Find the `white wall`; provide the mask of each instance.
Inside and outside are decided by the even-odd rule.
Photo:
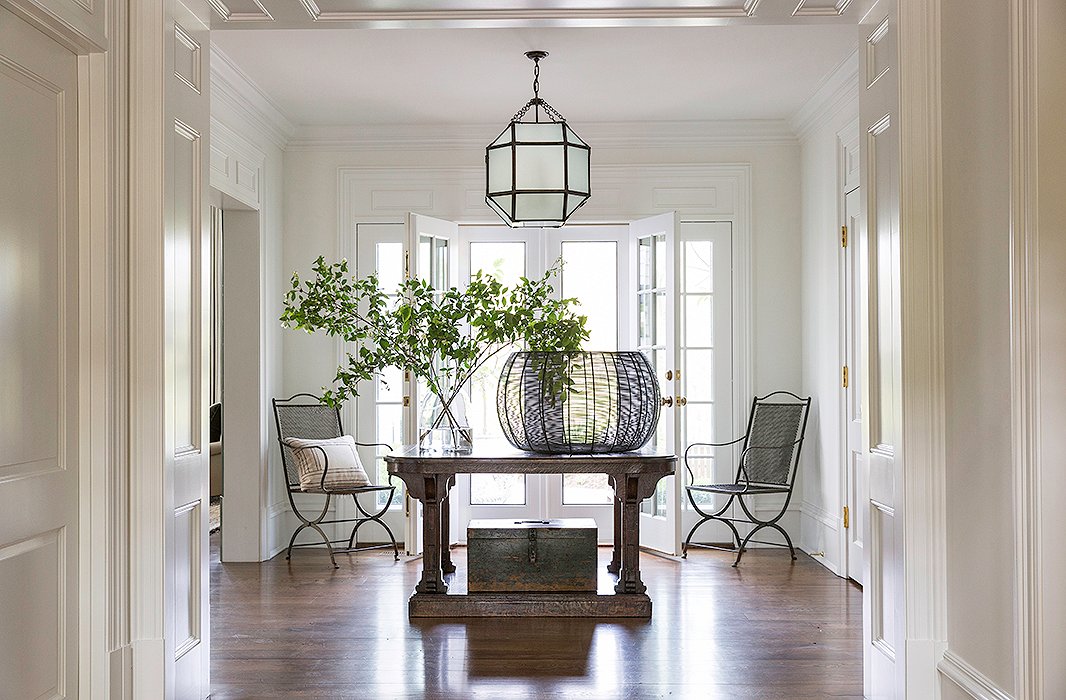
[[[285,546],[296,522],[289,509],[283,482],[270,399],[281,394],[283,345],[279,320],[284,289],[282,257],[283,197],[283,166],[284,120],[229,64],[221,53],[212,51],[212,186],[229,197],[224,202],[249,211],[234,211],[224,223],[224,239],[231,231],[235,236],[226,242],[227,311],[223,336],[240,340],[246,353],[236,357],[230,352],[224,370],[231,359],[244,380],[234,392],[240,396],[224,396],[224,456],[223,559],[227,561],[258,561],[269,558]],[[243,308],[232,309],[233,298],[239,294]],[[224,391],[229,384],[224,376]]]
[[[802,392],[812,397],[812,407],[800,468],[801,526],[799,536],[800,548],[809,553],[825,553],[816,559],[836,574],[845,575],[841,538],[843,499],[843,413],[841,379],[842,354],[841,241],[843,172],[841,166],[841,134],[855,127],[858,118],[857,85],[858,60],[856,55],[840,66],[798,112],[794,122],[801,138],[800,167],[802,210]]]

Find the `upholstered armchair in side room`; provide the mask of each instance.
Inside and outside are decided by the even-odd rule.
[[[209,411],[210,433],[210,497],[215,498],[223,495],[223,465],[222,442],[221,403],[211,404]]]

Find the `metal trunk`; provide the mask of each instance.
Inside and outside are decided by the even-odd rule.
[[[597,580],[597,531],[594,520],[588,518],[546,520],[472,520],[468,528],[468,592],[532,592],[595,591]]]

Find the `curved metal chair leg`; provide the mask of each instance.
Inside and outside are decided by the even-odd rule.
[[[291,561],[291,553],[297,537],[300,532],[307,528],[313,528],[321,535],[324,540],[329,551],[331,561],[335,568],[339,568],[336,563],[333,551],[329,539],[318,525],[327,515],[331,499],[331,495],[327,494],[322,510],[314,520],[309,520],[301,513],[292,497],[291,491],[289,495],[290,504],[294,513],[301,521],[301,525],[297,527],[292,536],[289,543],[286,554],[286,559]]]
[[[765,524],[759,524],[747,534],[737,552],[737,557],[731,567],[737,567],[743,554],[746,550],[746,546],[747,544],[755,533],[764,528],[770,526]]]
[[[740,544],[740,538],[739,533],[736,528],[731,522],[720,517],[730,506],[735,496],[731,495],[723,507],[713,513],[707,513],[702,510],[693,495],[691,490],[685,490],[693,509],[703,518],[692,527],[684,541],[682,547],[682,558],[687,560],[687,551],[691,543],[691,539],[699,527],[710,520],[716,520],[724,523],[731,531],[737,547],[739,548]]]
[[[692,526],[682,545],[682,558],[687,558],[687,551],[692,538],[699,527],[711,519],[709,516],[702,519]]]
[[[394,534],[386,523],[380,518],[386,513],[392,502],[395,492],[395,488],[391,487],[385,505],[376,512],[372,514],[365,510],[359,501],[356,494],[352,494],[357,509],[363,517],[357,520],[351,532],[348,544],[348,549],[353,549],[356,544],[357,531],[364,523],[372,521],[381,525],[388,535],[392,544],[394,551],[394,560],[398,561],[399,557],[398,546]]]
[[[775,523],[769,523],[768,526],[772,527],[781,533],[785,539],[788,546],[790,550],[791,558],[794,562],[797,559],[794,547],[790,537],[784,529]]]
[[[319,533],[326,545],[332,564],[335,569],[339,568],[335,558],[333,549],[329,538],[317,523],[312,522],[308,525]]]
[[[290,540],[286,553],[286,559],[289,560],[291,559],[291,552],[296,539],[298,535],[301,531],[309,526],[305,521],[295,530]]]

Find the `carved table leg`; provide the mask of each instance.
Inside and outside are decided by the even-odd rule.
[[[441,575],[441,500],[446,490],[447,476],[428,474],[423,477],[424,487],[424,496],[422,500],[424,508],[423,519],[423,569],[422,578],[416,587],[416,593],[446,593],[448,588]]]
[[[623,542],[622,533],[622,503],[617,497],[617,492],[616,496],[613,500],[613,514],[614,544],[613,548],[612,559],[607,568],[608,572],[614,574],[618,574],[621,568],[621,559]],[[615,477],[609,477],[610,484],[615,487]]]
[[[441,500],[441,523],[440,534],[441,556],[441,569],[444,574],[451,574],[455,572],[456,568],[451,558],[450,551],[450,493],[455,481],[455,477],[453,476],[443,480],[444,486],[444,493]]]
[[[622,554],[621,569],[615,588],[616,593],[642,594],[647,590],[641,579],[639,569],[639,512],[641,485],[639,475],[627,475],[617,476],[616,492],[617,498],[621,503]]]

